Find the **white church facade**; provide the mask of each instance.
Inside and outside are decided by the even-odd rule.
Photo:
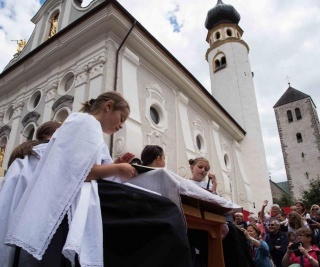
[[[210,70],[212,96],[183,65],[179,62],[127,11],[116,1],[95,0],[87,7],[83,8],[77,0],[63,1],[47,0],[31,21],[35,24],[34,32],[21,52],[17,54],[0,75],[0,145],[3,153],[2,168],[6,168],[9,156],[15,146],[33,137],[38,126],[49,120],[63,121],[71,112],[77,112],[84,101],[96,97],[102,92],[115,90],[123,94],[130,104],[131,113],[122,130],[112,136],[105,137],[114,158],[128,151],[139,156],[144,146],[148,144],[156,144],[164,148],[166,156],[166,167],[186,178],[191,176],[187,159],[203,156],[209,159],[212,171],[216,174],[218,181],[218,194],[256,213],[260,210],[263,200],[267,199],[271,203],[272,199],[251,68],[248,56],[249,48],[242,38],[243,31],[238,24],[240,16],[232,6],[223,4],[220,0],[208,13],[206,24],[208,31],[207,39],[209,46],[206,56]]]

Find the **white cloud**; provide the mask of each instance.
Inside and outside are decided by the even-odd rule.
[[[320,0],[310,0],[306,1],[296,0],[285,1],[273,0],[223,0],[224,4],[232,4],[240,14],[241,18],[239,25],[244,31],[243,39],[247,42],[250,48],[249,56],[252,70],[255,74],[254,81],[259,109],[269,170],[273,181],[282,181],[286,179],[283,162],[282,154],[275,121],[273,106],[288,87],[286,76],[290,77],[291,86],[311,96],[316,105],[320,106],[320,59],[320,50],[318,46],[320,42]],[[192,0],[118,0],[121,4],[191,72],[207,89],[211,92],[208,64],[205,59],[205,54],[208,47],[206,40],[207,30],[203,27],[208,10],[215,6],[216,1],[200,0],[196,1]],[[3,2],[9,7],[0,10],[0,70],[4,68],[16,51],[16,44],[10,40],[28,38],[33,30],[33,24],[29,21],[36,13],[40,5],[36,0],[8,0]],[[179,26],[183,24],[179,32],[174,32],[173,28],[168,19],[168,13],[174,11],[178,5],[180,10],[173,12]],[[15,14],[14,18],[9,17],[9,8],[14,8]],[[91,0],[85,0],[84,5],[90,4]]]

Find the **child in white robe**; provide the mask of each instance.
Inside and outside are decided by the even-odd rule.
[[[38,260],[41,260],[65,216],[68,214],[69,230],[67,242],[64,249],[67,256],[73,256],[75,251],[79,256],[80,264],[86,266],[103,266],[103,261],[101,257],[103,253],[102,242],[96,234],[101,230],[101,214],[99,215],[100,204],[97,192],[97,186],[95,182],[85,184],[84,181],[91,181],[112,176],[118,176],[125,179],[133,177],[137,174],[134,168],[128,163],[124,163],[101,165],[102,162],[110,162],[110,156],[103,137],[103,133],[112,134],[121,129],[130,112],[129,105],[118,92],[105,92],[93,100],[87,101],[82,109],[83,113],[74,113],[69,116],[59,130],[52,138],[34,173],[34,184],[28,187],[16,211],[6,239],[7,244],[20,246]],[[81,235],[72,234],[80,231]],[[87,202],[86,207],[81,206]],[[81,222],[83,217],[85,221]],[[90,218],[89,222],[86,218]]]
[[[4,242],[10,222],[11,215],[15,210],[18,205],[23,194],[42,155],[52,134],[62,125],[57,122],[50,121],[43,124],[37,129],[36,136],[36,140],[24,142],[16,147],[12,152],[9,158],[8,165],[8,171],[5,176],[3,186],[0,192],[0,211],[1,215],[0,220],[0,266],[11,266],[15,249],[14,247],[4,245]]]

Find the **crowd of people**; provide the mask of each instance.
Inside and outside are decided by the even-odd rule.
[[[309,211],[302,201],[297,201],[294,205],[290,207],[290,212],[287,214],[276,204],[271,205],[270,212],[265,212],[269,201],[264,201],[261,210],[258,215],[250,214],[247,221],[244,220],[244,215],[239,212],[234,214],[234,225],[238,227],[244,234],[247,240],[247,244],[250,255],[253,261],[254,266],[259,267],[270,267],[274,266],[279,267],[299,266],[310,267],[314,267],[319,266],[320,254],[320,209],[318,204],[312,205]]]

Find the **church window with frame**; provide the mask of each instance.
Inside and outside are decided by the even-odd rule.
[[[214,64],[214,72],[215,72],[224,68],[227,66],[226,56],[221,52],[219,52],[214,58],[213,60]]]
[[[160,115],[157,109],[158,108],[156,108],[153,106],[151,106],[150,109],[150,116],[152,121],[157,125],[159,124],[160,120]]]
[[[232,31],[231,29],[227,29],[226,32],[227,36],[232,37],[233,36]]]
[[[3,122],[6,124],[10,122],[13,117],[14,113],[13,105],[11,105],[7,110],[4,116]]]
[[[200,135],[197,135],[196,138],[196,143],[197,147],[201,152],[202,146],[202,141]]]
[[[301,133],[297,133],[296,135],[297,141],[298,143],[302,143],[303,141]]]
[[[26,125],[21,134],[21,137],[20,141],[21,143],[26,141],[30,141],[34,139],[35,132],[36,126],[34,122],[32,122],[27,125]]]
[[[42,95],[40,90],[38,90],[34,92],[30,98],[28,102],[27,107],[28,111],[31,111],[35,110],[38,106],[40,102],[41,98]]]
[[[299,108],[295,108],[296,119],[298,120],[302,119],[302,117],[301,112]]]
[[[289,124],[291,122],[293,122],[293,118],[291,110],[288,110],[287,113],[288,120]]]

